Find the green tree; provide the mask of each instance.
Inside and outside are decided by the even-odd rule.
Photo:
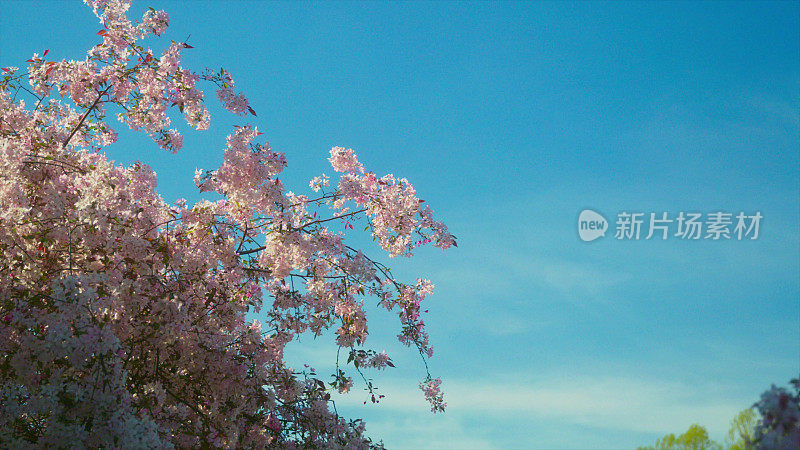
[[[754,440],[755,430],[758,420],[756,411],[750,408],[742,411],[731,421],[731,427],[728,432],[725,444],[719,444],[710,439],[705,427],[695,424],[689,427],[687,431],[677,437],[673,434],[669,434],[658,440],[654,446],[640,447],[636,450],[747,450],[753,448],[747,444]]]
[[[644,447],[639,447],[638,450],[720,450],[724,447],[710,439],[706,428],[697,424],[692,424],[686,432],[676,437],[674,434],[669,434],[658,440],[654,446]]]
[[[727,440],[728,450],[744,450],[748,448],[747,443],[753,441],[755,429],[758,422],[756,411],[751,408],[742,411],[732,420],[730,430],[728,431]]]

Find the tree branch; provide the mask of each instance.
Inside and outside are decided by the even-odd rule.
[[[78,124],[72,131],[68,137],[63,144],[63,147],[66,148],[70,140],[81,127],[91,111],[96,107],[99,101],[106,92],[110,89],[112,85],[110,83],[98,96],[97,98],[89,108],[83,115],[80,120]]]

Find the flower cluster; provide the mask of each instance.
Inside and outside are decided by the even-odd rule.
[[[342,198],[333,206],[341,208],[346,200],[352,200],[358,207],[363,207],[369,217],[373,236],[391,256],[411,256],[411,251],[415,245],[414,234],[442,249],[455,245],[455,239],[448,231],[446,225],[433,219],[431,210],[427,207],[420,207],[424,201],[418,198],[415,190],[407,178],[397,179],[391,174],[378,178],[372,172],[364,173],[364,168],[358,161],[353,150],[333,147],[329,160],[335,171],[343,173],[338,187]]]
[[[792,380],[797,392],[793,394],[787,389],[774,386],[762,394],[760,401],[754,405],[760,414],[762,418],[756,427],[752,444],[759,449],[793,449],[800,448],[800,379]]]
[[[310,181],[309,185],[311,189],[315,192],[319,192],[323,187],[328,187],[330,183],[329,182],[329,177],[323,173],[322,176],[315,177]]]
[[[102,22],[101,41],[81,61],[51,61],[47,51],[28,60],[27,74],[6,66],[0,79],[0,209],[0,447],[58,447],[68,442],[90,447],[191,447],[358,448],[377,446],[364,436],[364,423],[342,419],[330,405],[331,391],[350,392],[354,379],[338,368],[333,383],[324,383],[312,372],[297,372],[284,363],[284,348],[306,331],[320,337],[329,329],[339,346],[349,350],[351,368],[363,376],[373,402],[381,398],[361,370],[394,367],[388,354],[363,348],[369,335],[368,308],[373,299],[400,317],[400,342],[417,347],[423,359],[433,356],[422,318],[422,303],[434,286],[422,278],[411,286],[394,279],[389,268],[346,244],[345,234],[330,227],[342,223],[352,231],[355,220],[366,219],[374,237],[391,256],[407,255],[422,240],[443,248],[456,244],[444,225],[436,220],[407,180],[367,173],[353,151],[335,147],[329,161],[342,178],[331,191],[326,175],[313,179],[310,186],[317,198],[287,191],[278,177],[286,166],[286,156],[271,149],[254,126],[238,126],[226,139],[221,167],[194,174],[199,190],[214,192],[216,200],[168,204],[157,194],[157,174],[145,163],[117,167],[100,150],[118,140],[105,118],[113,111],[129,128],[147,133],[162,149],[180,151],[184,139],[170,124],[176,108],[193,128],[208,129],[210,118],[199,82],[215,83],[223,106],[237,115],[255,114],[244,96],[233,93],[233,77],[225,70],[200,76],[181,66],[181,52],[192,46],[176,41],[160,53],[137,44],[142,37],[164,34],[170,20],[165,12],[148,9],[139,23],[128,19],[129,0],[86,0]],[[421,386],[434,411],[445,409],[439,381],[428,374]],[[27,90],[34,96],[33,108],[20,99]],[[259,321],[246,318],[249,312],[260,313]]]
[[[432,406],[432,412],[440,412],[444,411],[446,404],[443,399],[443,393],[440,392],[441,378],[432,379],[430,377],[423,382],[419,384],[420,389],[422,390],[426,398]]]
[[[245,115],[250,108],[248,99],[241,93],[238,94],[234,93],[233,89],[235,85],[232,76],[228,72],[223,70],[221,77],[221,85],[217,91],[217,96],[225,108],[226,109],[238,115]]]

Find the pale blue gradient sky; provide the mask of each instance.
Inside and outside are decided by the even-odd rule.
[[[368,170],[407,177],[459,239],[458,250],[422,249],[413,260],[391,260],[397,274],[410,280],[422,273],[436,283],[428,322],[437,354],[430,363],[433,374],[442,376],[450,408],[444,415],[430,415],[415,384],[424,372],[418,357],[395,343],[396,318],[374,311],[369,345],[389,350],[399,368],[373,377],[388,398],[381,406],[364,405],[361,390],[339,401],[340,412],[367,420],[369,433],[393,448],[427,447],[450,448],[622,448],[650,444],[667,432],[681,432],[694,422],[707,425],[714,438],[721,439],[732,416],[755,401],[771,383],[785,384],[800,371],[800,117],[800,7],[797,2],[539,3],[402,2],[337,3],[144,1],[133,4],[138,15],[148,6],[169,11],[172,23],[165,39],[147,41],[154,49],[187,37],[195,49],[183,53],[187,67],[227,67],[259,115],[255,121],[275,150],[285,152],[290,165],[283,179],[292,191],[303,192],[311,176],[331,171],[325,159],[332,145],[353,147]],[[758,241],[654,241],[620,242],[609,237],[587,244],[577,238],[576,217],[587,206],[613,218],[620,211],[760,211],[764,217]],[[49,48],[52,58],[78,58],[93,44],[98,26],[89,9],[76,2],[14,2],[3,2],[0,23],[0,66],[21,65],[33,52]],[[126,165],[137,158],[154,166],[165,199],[198,199],[191,180],[194,168],[217,168],[226,133],[243,120],[219,113],[208,133],[187,133],[184,151],[170,156],[142,137],[128,137],[108,154]],[[311,360],[320,371],[332,365],[335,347],[306,338],[292,349],[292,361]],[[379,250],[361,239],[372,256]]]

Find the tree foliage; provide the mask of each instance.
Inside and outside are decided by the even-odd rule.
[[[353,377],[339,367],[327,383],[311,369],[297,372],[284,364],[284,347],[303,332],[318,336],[331,329],[350,369],[367,381],[364,371],[394,366],[388,354],[363,347],[368,337],[366,306],[370,301],[399,315],[399,340],[429,359],[433,352],[422,319],[421,303],[434,285],[423,278],[407,284],[393,278],[389,268],[346,244],[345,235],[328,227],[336,223],[352,230],[354,221],[363,219],[376,242],[392,256],[409,256],[415,247],[428,244],[446,249],[456,243],[444,224],[435,220],[408,180],[367,172],[352,150],[334,146],[329,160],[340,179],[334,184],[324,175],[311,180],[311,196],[287,192],[279,178],[287,159],[259,140],[257,128],[247,123],[235,127],[223,147],[223,164],[216,170],[196,173],[199,190],[217,193],[221,200],[167,204],[156,191],[156,175],[145,162],[126,167],[114,165],[101,151],[119,138],[107,116],[114,113],[122,124],[149,135],[158,146],[174,152],[182,148],[182,135],[170,125],[178,111],[195,130],[208,129],[210,119],[200,84],[213,86],[224,108],[248,121],[256,113],[226,70],[197,73],[181,66],[181,53],[194,48],[186,42],[174,42],[160,54],[138,44],[145,36],[164,33],[170,20],[165,12],[148,9],[139,22],[129,20],[127,0],[86,0],[102,23],[97,43],[82,61],[50,60],[47,51],[28,60],[26,70],[5,66],[0,77],[0,301],[0,447],[299,447],[356,448],[377,445],[363,435],[364,422],[340,418],[331,402],[331,390],[348,391]],[[420,385],[434,412],[445,409],[439,381],[428,373]],[[261,312],[265,323],[245,318],[248,312]],[[371,382],[367,382],[372,401],[379,401]]]
[[[732,420],[730,428],[727,435],[727,448],[730,450],[744,450],[748,448],[748,444],[753,442],[755,430],[758,422],[756,416],[756,411],[751,408],[742,411]]]
[[[788,450],[800,448],[800,378],[791,380],[794,392],[785,388],[773,386],[762,394],[761,399],[750,408],[742,411],[732,420],[725,446],[710,440],[706,429],[702,426],[694,424],[683,434],[677,437],[673,434],[669,434],[658,440],[655,446],[639,447],[640,450],[683,450],[716,449],[737,450],[751,449],[766,450],[783,449]]]
[[[754,406],[761,416],[754,431],[753,446],[759,449],[784,449],[788,450],[800,448],[800,377],[790,381],[794,392],[788,389],[772,385],[770,389],[763,393],[760,400]]]
[[[721,449],[720,445],[711,440],[705,427],[696,424],[692,424],[687,431],[677,437],[673,434],[669,434],[657,440],[655,446],[645,447],[639,447],[639,450],[714,450]]]

